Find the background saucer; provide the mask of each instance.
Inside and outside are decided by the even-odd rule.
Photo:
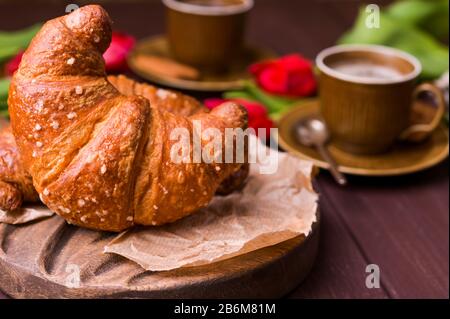
[[[275,57],[274,53],[267,49],[255,47],[247,47],[244,52],[242,58],[238,60],[230,66],[229,71],[219,75],[209,75],[201,74],[200,80],[193,80],[171,77],[152,72],[141,67],[136,62],[137,55],[152,55],[170,59],[171,57],[166,36],[156,36],[139,41],[129,56],[128,61],[129,66],[135,73],[144,78],[155,83],[175,88],[199,91],[221,91],[239,89],[243,87],[243,80],[250,78],[247,69],[251,63],[262,60]]]

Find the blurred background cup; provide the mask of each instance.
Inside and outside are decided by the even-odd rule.
[[[405,52],[384,46],[370,45],[339,45],[324,50],[317,56],[316,61],[317,66],[320,71],[319,82],[319,92],[321,113],[330,131],[336,146],[348,152],[360,154],[373,154],[385,152],[397,139],[419,141],[423,139],[439,126],[445,110],[445,102],[441,91],[435,86],[429,83],[424,83],[417,86],[416,82],[421,72],[421,64],[416,58]],[[414,100],[424,92],[428,92],[435,100],[438,107],[433,119],[429,123],[411,124]]]
[[[203,71],[219,72],[225,71],[232,62],[242,54],[243,50],[245,25],[247,14],[254,4],[254,0],[162,0],[167,8],[167,34],[172,55],[180,62],[194,66]]]

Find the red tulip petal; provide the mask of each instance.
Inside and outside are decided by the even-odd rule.
[[[266,134],[265,137],[267,141],[270,137],[270,130],[273,126],[274,128],[274,123],[267,117],[259,117],[261,118],[254,119],[250,121],[249,122],[249,127],[254,128],[257,136],[258,134],[258,128],[264,128]]]
[[[302,70],[306,70],[311,69],[311,62],[300,55],[298,54],[291,54],[293,55],[288,55],[283,57],[279,59],[279,63],[287,70],[291,71]]]
[[[293,72],[289,74],[289,81],[288,79],[289,86],[287,92],[294,96],[309,96],[315,93],[316,89],[316,82],[313,74],[309,70],[306,72]]]
[[[268,92],[278,94],[282,94],[286,92],[288,85],[288,72],[282,67],[274,65],[262,71],[258,79],[258,82],[261,87]]]
[[[24,52],[22,51],[21,51],[13,57],[5,66],[5,74],[8,76],[13,76],[14,72],[18,69],[19,66]]]
[[[259,73],[276,63],[276,60],[265,60],[267,61],[263,61],[255,63],[251,65],[250,66],[248,70],[252,75],[257,76],[259,75]]]
[[[252,65],[249,69],[259,86],[266,91],[270,93],[295,97],[314,95],[317,86],[313,71],[312,64],[310,61],[299,54],[291,54],[282,57],[277,60],[267,61]]]
[[[105,61],[106,71],[122,71],[126,70],[127,66],[126,59],[129,53],[132,49],[135,43],[134,37],[122,33],[114,32],[113,31],[111,43],[109,47],[103,55]]]

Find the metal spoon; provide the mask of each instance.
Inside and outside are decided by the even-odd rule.
[[[323,159],[328,163],[330,167],[330,171],[336,182],[340,185],[345,185],[347,181],[344,175],[338,171],[337,164],[328,151],[325,145],[329,138],[329,134],[325,124],[323,121],[317,118],[309,118],[304,120],[299,123],[296,129],[296,135],[299,142],[304,145],[309,147],[314,146],[317,150]]]

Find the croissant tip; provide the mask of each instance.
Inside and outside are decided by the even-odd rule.
[[[228,101],[213,109],[212,113],[216,115],[226,119],[234,124],[237,123],[239,127],[246,128],[248,123],[248,113],[246,108],[237,103],[230,101]]]
[[[78,8],[75,10],[69,13],[68,15],[87,14],[87,13],[96,15],[101,16],[108,16],[108,14],[106,10],[100,5],[96,4],[90,4]]]
[[[112,21],[104,8],[99,5],[87,5],[77,9],[64,17],[66,26],[73,31],[84,33],[98,45],[99,45],[103,52],[109,45],[112,29],[111,27]]]

